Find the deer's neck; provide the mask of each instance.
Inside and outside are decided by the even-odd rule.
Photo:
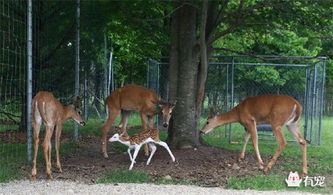
[[[61,122],[64,123],[69,117],[70,119],[70,113],[71,107],[69,106],[61,106],[61,107],[59,111],[61,114]]]
[[[221,124],[222,125],[232,123],[240,121],[239,120],[238,108],[236,107],[231,110],[227,112],[223,113],[219,115],[219,120]]]
[[[128,136],[122,136],[119,138],[119,142],[121,142],[121,143],[129,146],[130,144],[130,137]]]

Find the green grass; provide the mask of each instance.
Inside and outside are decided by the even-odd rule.
[[[146,183],[150,181],[151,177],[146,173],[139,171],[131,171],[127,169],[117,169],[107,173],[100,178],[99,178],[97,182],[100,183]]]
[[[281,154],[280,165],[276,165],[268,175],[264,175],[260,172],[254,176],[240,177],[229,177],[227,184],[227,188],[234,189],[276,190],[298,190],[319,193],[324,193],[333,192],[333,183],[326,183],[326,188],[317,188],[306,187],[302,184],[302,188],[288,188],[285,183],[289,171],[296,171],[301,172],[301,153],[299,145],[294,142],[288,142],[287,146]],[[308,156],[309,176],[321,176],[330,177],[332,182],[333,178],[333,131],[331,130],[333,119],[332,117],[325,117],[323,121],[322,137],[321,146],[308,145]],[[0,144],[0,156],[6,156],[6,159],[0,159],[1,168],[0,173],[0,182],[5,182],[14,179],[20,178],[20,174],[17,170],[26,162],[26,148],[25,144]],[[154,179],[144,172],[136,171],[129,171],[126,169],[118,169],[107,173],[98,180],[99,183],[134,183],[153,182],[159,184],[196,184],[196,182],[176,179],[166,180],[163,178]],[[210,145],[221,147],[228,149],[240,151],[243,143],[243,137],[245,133],[243,127],[235,123],[232,127],[232,140],[237,144],[230,144],[226,136],[226,127],[221,127],[204,136],[204,141]],[[79,135],[93,134],[97,136],[101,135],[101,127],[103,124],[103,120],[97,119],[89,119],[86,126],[79,128]],[[276,148],[276,142],[274,137],[270,137],[274,140],[259,140],[259,148],[261,155],[273,155]],[[61,155],[71,152],[77,143],[69,141],[61,144]],[[130,117],[129,126],[137,125],[141,125],[141,121],[139,116],[135,114]],[[127,150],[127,147],[118,143],[112,143],[111,146],[117,151],[123,152]],[[73,122],[69,121],[64,124],[63,131],[73,131]],[[255,153],[252,145],[249,141],[246,152]],[[165,131],[160,131],[161,140],[165,140],[167,135]],[[287,140],[293,140],[288,131],[284,130]],[[38,157],[40,163],[44,164],[43,156],[40,151]],[[127,131],[130,135],[136,133],[142,129],[140,129]],[[119,116],[114,124],[119,124]],[[39,174],[43,174],[43,170],[39,170]],[[199,122],[204,123],[205,119]]]
[[[301,153],[299,145],[294,142],[289,142],[280,156],[283,157],[277,160],[283,159],[283,162],[281,166],[274,166],[269,175],[264,175],[258,171],[258,175],[239,178],[237,177],[231,177],[228,181],[228,188],[235,189],[275,190],[293,190],[293,188],[288,188],[283,180],[287,178],[289,171],[296,171],[301,172]],[[313,146],[309,144],[307,148],[309,173],[309,176],[323,176],[333,178],[333,131],[331,131],[333,118],[331,117],[325,117],[323,121],[322,138],[321,146]],[[239,151],[241,150],[243,139],[245,132],[240,126],[234,124],[232,131],[238,136],[233,136],[232,140],[238,142],[238,144],[229,144],[228,139],[224,137],[224,129],[220,128],[215,132],[210,135],[204,137],[205,142],[211,145]],[[276,148],[276,142],[275,139],[271,141],[263,140],[259,140],[259,148],[261,155],[273,155]],[[333,190],[333,183],[326,183],[326,188],[320,188],[304,187],[304,183],[302,183],[300,188],[296,188],[295,190],[309,191],[311,192],[326,193]],[[254,153],[254,149],[250,141],[246,151],[249,152]],[[292,139],[289,132],[285,129],[285,133],[288,141]]]
[[[21,171],[20,167],[24,166],[28,168],[30,169],[30,166],[25,166],[28,162],[27,161],[27,148],[26,144],[8,144],[0,143],[0,179],[0,183],[4,182],[8,182],[15,179],[19,179],[24,177],[25,175],[20,172]],[[63,155],[70,154],[77,145],[77,143],[73,141],[66,141],[61,144],[60,150],[60,154]],[[39,147],[39,151],[37,156],[37,160],[38,174],[45,174],[44,171],[45,169],[40,167],[45,166],[44,159],[42,152],[41,145]],[[52,155],[52,159],[56,158],[55,157],[55,151],[53,146]],[[26,171],[30,173],[30,170],[26,170]]]
[[[0,182],[7,182],[11,180],[18,179],[22,176],[21,175],[19,171],[18,171],[21,166],[25,164],[27,155],[26,152],[26,145],[24,144],[0,144],[0,166],[1,164],[0,173]]]
[[[155,180],[155,179],[148,174],[142,171],[136,171],[130,170],[123,168],[125,169],[116,169],[108,172],[101,177],[97,180],[97,183],[144,183],[153,182],[157,184],[176,184],[189,185],[193,185],[197,183],[194,181],[190,181],[179,179],[171,178],[170,180],[166,179],[163,177],[161,177]]]

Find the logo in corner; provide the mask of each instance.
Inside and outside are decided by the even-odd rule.
[[[300,187],[300,185],[302,181],[302,178],[301,180],[297,171],[295,172],[290,172],[288,178],[289,179],[285,179],[286,183],[287,183],[288,187]]]

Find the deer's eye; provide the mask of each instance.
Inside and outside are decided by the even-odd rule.
[[[208,120],[206,124],[208,125],[209,124]]]
[[[78,111],[78,114],[81,115],[81,111]]]

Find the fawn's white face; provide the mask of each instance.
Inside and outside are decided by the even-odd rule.
[[[119,134],[117,133],[113,135],[109,140],[109,142],[112,142],[119,141]]]

